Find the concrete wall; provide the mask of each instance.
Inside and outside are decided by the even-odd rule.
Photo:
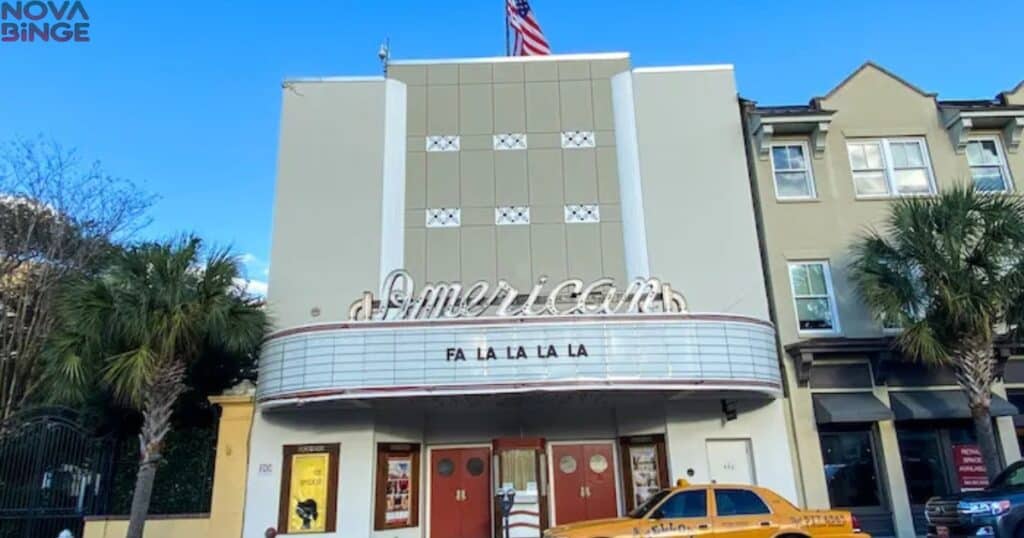
[[[632,75],[637,136],[643,217],[650,274],[668,281],[686,296],[691,311],[737,313],[768,319],[767,298],[761,268],[734,76],[731,66],[696,66],[676,69],[635,70]],[[616,100],[617,106],[628,106],[628,102]]]
[[[339,468],[339,485],[335,510],[337,515],[337,532],[320,535],[341,537],[370,536],[373,517],[370,507],[371,485],[376,459],[376,450],[373,444],[373,421],[369,412],[356,410],[328,410],[300,409],[297,413],[276,413],[258,412],[254,419],[250,447],[243,537],[261,536],[268,527],[278,528],[279,500],[281,489],[283,456],[282,447],[289,444],[340,443]],[[267,470],[261,472],[261,465],[265,465]]]
[[[348,306],[365,290],[376,290],[379,286],[381,268],[387,144],[394,144],[396,130],[404,127],[387,121],[387,106],[403,106],[404,87],[399,83],[373,79],[315,82],[287,82],[284,88],[270,264],[272,268],[269,284],[269,306],[277,327],[286,327],[315,322],[347,319]],[[394,234],[401,243],[401,231],[399,227]],[[319,317],[310,314],[314,308],[320,311]]]
[[[719,400],[680,400],[668,403],[667,412],[667,445],[671,478],[685,478],[696,483],[704,483],[709,481],[707,445],[708,440],[749,439],[752,450],[754,474],[757,484],[771,489],[794,503],[799,502],[789,447],[790,443],[785,425],[785,404],[780,400],[769,401],[741,400],[736,403],[738,412],[735,420],[723,422]],[[690,469],[694,471],[693,477],[687,476]]]
[[[513,61],[441,61],[437,63],[395,62],[389,66],[389,76],[408,85],[408,131],[405,203],[405,264],[417,281],[465,281],[506,279],[519,288],[526,288],[543,275],[557,280],[572,276],[586,280],[607,276],[622,279],[624,275],[610,84],[610,75],[628,69],[628,55],[623,54],[604,59],[583,59],[547,57]],[[461,227],[426,228],[425,208],[461,208]],[[600,222],[567,224],[564,217],[565,204],[600,204]],[[530,206],[530,225],[495,226],[495,207]],[[459,135],[462,146],[458,152],[425,152],[426,135]],[[597,143],[596,148],[562,149],[562,131],[594,131]],[[526,150],[494,151],[493,135],[501,133],[527,134]]]

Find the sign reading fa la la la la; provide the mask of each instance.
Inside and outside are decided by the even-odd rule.
[[[688,311],[685,298],[667,283],[655,278],[636,278],[622,288],[617,287],[613,278],[601,278],[588,282],[578,279],[567,279],[549,286],[547,277],[540,277],[528,293],[524,294],[505,280],[500,280],[492,287],[490,283],[481,280],[467,287],[458,282],[429,283],[417,290],[413,277],[406,270],[398,269],[390,273],[383,283],[379,298],[375,300],[372,292],[367,292],[350,306],[349,318],[354,321],[394,321],[478,317],[488,315],[499,317],[517,317],[684,312]]]

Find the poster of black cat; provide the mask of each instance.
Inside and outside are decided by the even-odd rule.
[[[80,1],[40,0],[20,1],[0,0],[0,44],[13,43],[40,43],[44,42],[67,43],[81,43],[91,41],[90,16],[84,3]]]
[[[582,343],[568,344],[563,348],[555,345],[517,346],[493,347],[483,347],[471,348],[468,353],[463,347],[451,347],[446,349],[446,362],[475,360],[482,361],[506,359],[511,360],[518,360],[534,358],[539,359],[552,359],[561,357],[576,358],[589,356],[586,346]]]

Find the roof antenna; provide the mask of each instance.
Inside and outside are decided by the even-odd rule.
[[[377,54],[380,61],[381,62],[384,75],[387,76],[388,66],[390,58],[390,41],[387,37],[384,42],[380,46]]]

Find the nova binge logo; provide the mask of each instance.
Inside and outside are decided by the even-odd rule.
[[[34,0],[25,2],[0,1],[0,41],[5,43],[14,42],[90,42],[89,30],[90,26],[88,13],[80,1],[64,2]]]

